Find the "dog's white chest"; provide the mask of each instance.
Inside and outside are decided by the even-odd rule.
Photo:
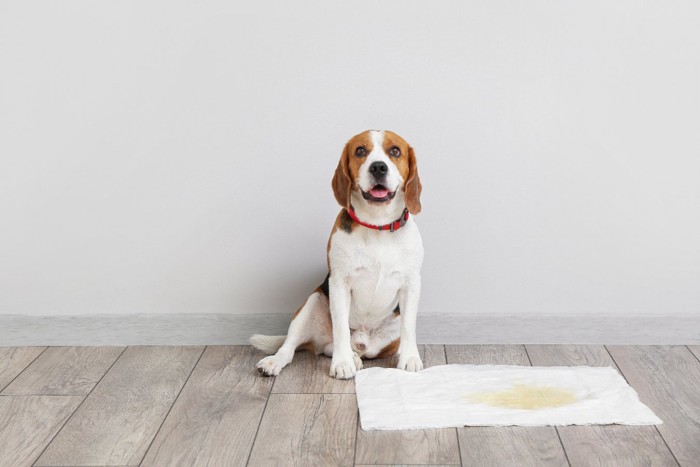
[[[350,278],[351,301],[350,312],[350,320],[351,328],[362,326],[372,327],[386,318],[397,306],[399,291],[405,281],[405,273],[398,249],[394,248],[369,248],[365,250],[359,251]]]
[[[407,277],[419,270],[422,262],[423,252],[419,233],[414,223],[404,231],[391,232],[371,232],[359,236],[357,231],[350,235],[343,235],[337,239],[331,250],[331,269],[344,275],[351,291],[350,316],[351,328],[377,325],[395,310],[399,301],[399,292],[406,284]]]

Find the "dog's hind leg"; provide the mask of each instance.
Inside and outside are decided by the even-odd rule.
[[[393,356],[397,352],[400,342],[400,316],[390,315],[376,329],[372,330],[365,354],[366,358],[385,358]]]
[[[260,360],[256,366],[258,372],[266,376],[277,376],[283,368],[292,361],[295,351],[301,347],[305,347],[317,354],[321,353],[328,342],[332,341],[331,324],[327,297],[317,290],[308,298],[306,302],[297,312],[293,318],[284,341],[275,354]]]

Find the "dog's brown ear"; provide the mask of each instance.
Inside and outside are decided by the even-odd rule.
[[[405,184],[405,198],[406,206],[411,214],[418,214],[421,210],[420,196],[422,189],[422,187],[418,173],[417,167],[417,163],[413,148],[409,146],[408,150],[409,170],[408,178]]]
[[[350,208],[350,193],[352,185],[352,181],[349,171],[349,144],[346,145],[341,156],[332,181],[332,186],[335,198],[340,205],[345,208]]]

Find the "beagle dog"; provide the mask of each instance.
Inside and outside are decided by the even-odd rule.
[[[342,207],[331,233],[327,246],[328,274],[322,285],[315,290],[293,317],[286,336],[253,335],[249,340],[253,346],[271,355],[259,361],[256,366],[261,375],[275,376],[292,361],[295,351],[302,348],[331,357],[330,376],[341,379],[351,379],[363,365],[362,358],[384,358],[398,353],[398,368],[410,371],[419,371],[423,368],[416,342],[416,321],[421,283],[420,271],[424,254],[421,236],[413,218],[421,209],[420,199],[421,187],[414,151],[402,137],[390,131],[369,130],[352,137],[345,146],[332,181],[335,198]]]

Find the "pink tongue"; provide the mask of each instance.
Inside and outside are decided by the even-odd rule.
[[[389,191],[385,188],[374,188],[370,190],[370,193],[373,197],[378,198],[383,198],[387,196],[388,192]]]

